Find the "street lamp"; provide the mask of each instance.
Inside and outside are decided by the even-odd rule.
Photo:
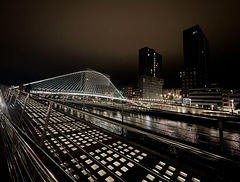
[[[232,104],[231,103],[232,115],[233,113],[233,106],[234,106],[233,102],[234,100],[233,99],[231,100]]]

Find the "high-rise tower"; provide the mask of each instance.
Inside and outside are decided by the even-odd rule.
[[[145,47],[139,50],[139,75],[143,75],[155,77],[160,78],[162,74],[162,56],[159,54],[154,50],[147,47]]]
[[[180,76],[182,79],[182,89],[183,97],[188,97],[189,91],[189,89],[196,88],[201,88],[208,87],[209,85],[208,71],[209,65],[209,46],[208,41],[206,37],[201,29],[198,25],[195,26],[190,28],[183,31],[183,38],[184,60],[184,67],[180,72]]]
[[[161,99],[162,91],[162,87],[164,82],[162,78],[161,79],[162,71],[162,56],[156,52],[154,50],[147,47],[145,47],[139,50],[139,68],[138,83],[138,87],[140,90],[139,95],[141,99],[152,100],[157,99]]]

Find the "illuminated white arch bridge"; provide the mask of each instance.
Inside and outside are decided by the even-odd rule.
[[[25,88],[30,88],[30,93],[39,94],[64,95],[98,97],[114,99],[121,100],[126,100],[118,90],[113,84],[107,76],[99,72],[92,70],[85,70],[63,75],[50,78],[38,81],[28,83],[24,84]]]

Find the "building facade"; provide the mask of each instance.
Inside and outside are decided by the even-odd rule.
[[[139,98],[139,92],[140,92],[138,87],[135,85],[128,85],[126,88],[126,94],[125,94],[127,98],[127,99],[131,100],[135,100]]]
[[[181,92],[181,88],[169,88],[167,89],[163,89],[163,95],[171,95],[180,96]]]
[[[162,93],[163,99],[167,100],[170,99],[178,100],[181,99],[181,89],[179,88],[171,88],[167,89],[163,89]]]
[[[160,78],[162,74],[162,56],[159,54],[154,50],[147,47],[145,47],[139,50],[139,75],[143,75],[155,77]]]
[[[184,60],[184,65],[182,69],[180,71],[180,75],[182,83],[182,93],[183,97],[188,97],[189,95],[189,89],[198,88],[204,88],[209,87],[209,78],[208,74],[209,64],[209,46],[208,41],[206,37],[201,29],[198,25],[195,26],[190,28],[183,31],[183,38]]]
[[[240,102],[240,89],[223,89],[222,96],[223,109],[227,111],[232,111],[230,110],[239,109],[235,107],[239,106]]]
[[[162,95],[162,89],[164,82],[165,81],[161,78],[162,74],[162,56],[152,49],[147,47],[145,47],[139,50],[139,71],[137,84],[139,91],[139,98],[148,100],[155,99],[161,99]]]
[[[142,76],[138,76],[138,85],[140,90],[139,94],[139,98],[146,100],[162,99],[162,87],[164,83],[163,79],[155,77],[143,75]]]
[[[198,107],[208,109],[221,109],[222,105],[222,88],[197,88],[193,89],[189,89],[189,95],[190,105],[193,107]]]

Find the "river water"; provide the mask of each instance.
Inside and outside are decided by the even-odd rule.
[[[148,115],[134,113],[124,112],[123,121],[125,122],[157,132],[163,135],[177,139],[186,142],[195,146],[199,146],[205,149],[212,149],[216,151],[220,149],[220,145],[219,132],[218,128],[203,126],[198,125],[187,122],[167,119]],[[234,156],[240,157],[240,129],[236,129],[236,131],[231,131],[223,130],[223,148],[225,153],[229,155]],[[92,107],[87,107],[88,111],[97,114],[122,121],[122,116],[120,111],[109,110]],[[121,133],[121,128],[115,126],[112,131],[119,134]],[[103,125],[103,123],[98,123],[97,120],[88,119],[95,123],[93,124]],[[105,123],[105,128],[111,128],[112,125]]]

